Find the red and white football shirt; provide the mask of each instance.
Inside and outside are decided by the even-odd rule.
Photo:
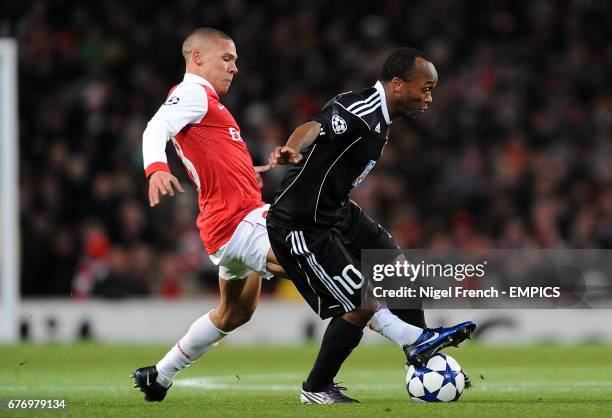
[[[194,74],[186,73],[182,82],[170,90],[167,100],[149,122],[143,134],[143,155],[146,177],[158,170],[169,171],[165,150],[166,142],[172,138],[174,146],[199,194],[199,206],[200,212],[196,222],[204,245],[209,254],[214,253],[229,240],[238,225],[248,213],[264,204],[261,195],[253,165],[252,159],[240,134],[240,128],[231,114],[220,101],[213,87],[207,80]]]

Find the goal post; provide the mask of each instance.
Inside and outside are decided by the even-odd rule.
[[[15,343],[19,341],[18,330],[18,313],[20,297],[19,283],[20,277],[19,197],[18,190],[19,179],[18,170],[18,109],[17,44],[16,39],[0,38],[0,282],[0,343]]]

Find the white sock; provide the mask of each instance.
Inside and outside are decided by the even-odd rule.
[[[386,308],[380,309],[374,314],[369,323],[369,328],[392,341],[400,347],[413,344],[419,337],[422,333],[422,328],[411,325],[403,321]]]
[[[211,321],[208,312],[192,324],[187,332],[156,365],[158,376],[156,381],[165,387],[169,387],[177,373],[184,368],[189,366],[193,362],[209,350],[228,334],[216,328]]]

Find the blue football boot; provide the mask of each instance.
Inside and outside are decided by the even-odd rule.
[[[408,364],[419,366],[425,365],[430,358],[443,349],[448,346],[457,346],[465,340],[470,338],[477,325],[473,322],[469,321],[447,328],[428,328],[424,329],[420,337],[413,344],[404,346],[403,351],[405,352]]]

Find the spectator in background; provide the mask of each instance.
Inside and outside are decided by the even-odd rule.
[[[78,299],[83,299],[88,298],[93,294],[94,290],[98,283],[103,282],[109,277],[111,268],[110,263],[109,256],[111,249],[111,243],[102,227],[96,224],[92,224],[86,228],[83,239],[84,243],[84,254],[77,267],[72,286],[72,296]]]
[[[93,290],[94,295],[103,297],[116,299],[125,297],[142,296],[149,294],[148,277],[143,280],[143,278],[133,276],[134,271],[130,269],[131,262],[129,252],[120,247],[114,247],[111,251],[109,258],[109,275],[102,280],[97,281]]]

